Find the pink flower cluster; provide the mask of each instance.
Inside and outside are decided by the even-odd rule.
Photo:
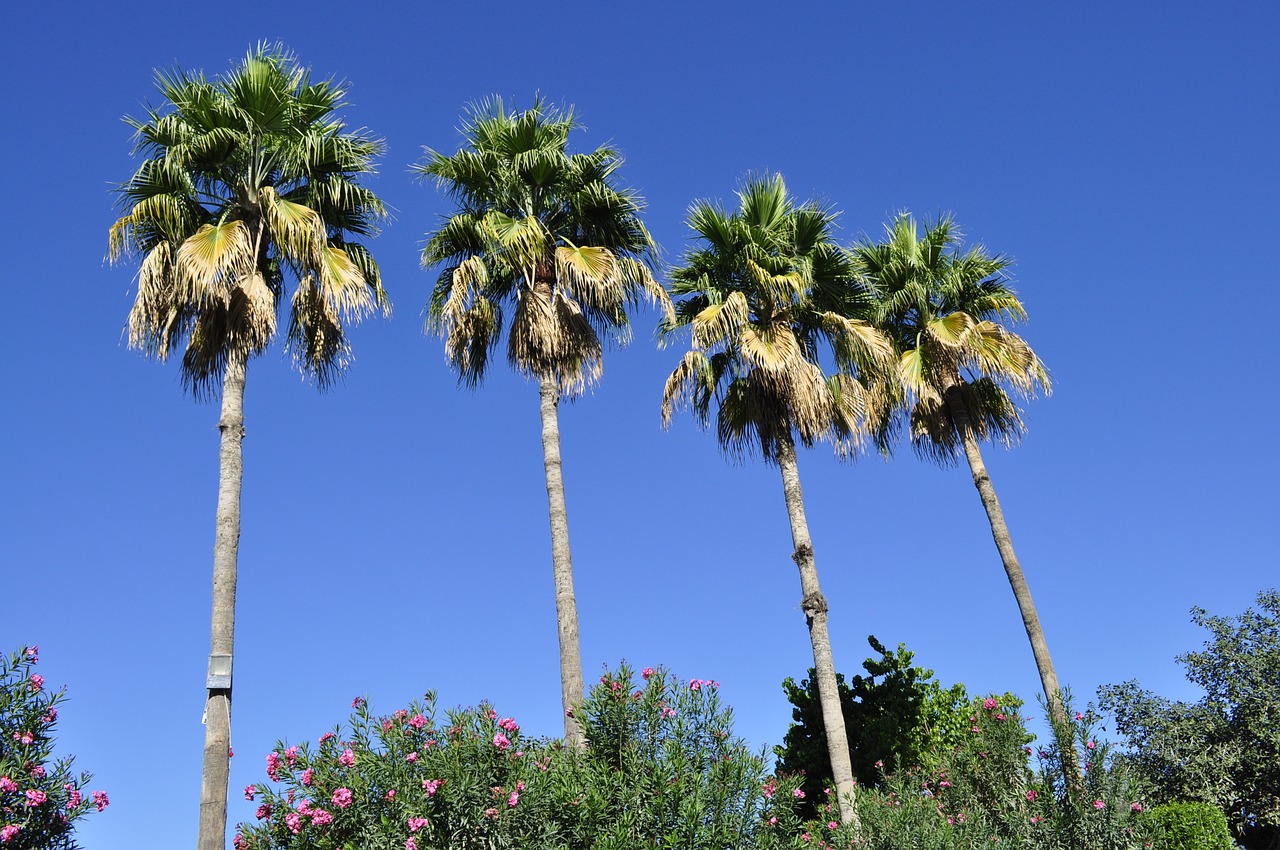
[[[509,749],[511,745],[510,741],[507,736],[499,732],[493,736],[493,743],[496,748],[501,751],[505,751]]]
[[[44,678],[38,674],[33,674],[30,678],[31,690],[36,693],[42,689],[44,682]]]
[[[0,792],[13,793],[18,790],[17,784],[7,776],[0,776]]]
[[[96,809],[99,812],[103,811],[109,804],[107,793],[103,791],[92,791],[92,799]]]
[[[513,735],[519,731],[519,726],[513,718],[504,718],[498,721],[498,727]]]
[[[412,817],[408,819],[407,825],[410,831],[414,833],[429,825],[428,819],[424,817]]]
[[[430,779],[423,781],[422,786],[427,792],[428,797],[433,797],[437,792],[440,787],[444,784],[444,780]]]
[[[16,825],[11,824],[3,827],[0,831],[0,843],[6,843],[10,841],[20,832],[20,828]]]
[[[331,800],[332,804],[339,808],[344,809],[350,806],[353,800],[353,793],[349,788],[343,787],[339,787],[333,793]]]
[[[346,766],[353,766],[355,762],[355,756],[353,751],[348,747],[339,757],[338,760],[341,765]]]

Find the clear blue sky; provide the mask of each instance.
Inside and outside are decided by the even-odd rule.
[[[1270,312],[1277,280],[1280,11],[1270,3],[686,3],[293,4],[231,1],[219,4],[16,4],[7,13],[2,242],[7,295],[4,370],[1,650],[38,642],[47,679],[71,688],[58,739],[113,800],[80,834],[94,850],[193,843],[196,829],[217,458],[217,408],[183,396],[174,366],[149,362],[122,345],[135,268],[103,265],[115,184],[132,173],[130,131],[119,119],[153,97],[152,69],[174,65],[223,73],[258,39],[282,40],[319,74],[350,80],[349,122],[386,137],[388,150],[372,186],[396,211],[375,248],[396,313],[354,331],[355,363],[344,383],[322,395],[303,383],[277,348],[250,366],[233,723],[232,822],[253,816],[236,789],[263,778],[264,756],[276,739],[315,740],[361,693],[386,712],[433,687],[446,707],[489,699],[537,735],[560,731],[552,584],[535,389],[498,365],[480,392],[457,390],[438,340],[422,336],[421,311],[434,276],[417,267],[422,235],[449,209],[443,196],[407,172],[425,145],[452,152],[463,106],[495,92],[527,105],[535,93],[576,106],[586,126],[578,145],[614,142],[628,158],[622,176],[649,200],[647,222],[671,261],[688,245],[683,213],[694,198],[727,198],[748,170],[781,170],[794,193],[842,208],[843,239],[877,233],[896,210],[952,211],[972,239],[1016,258],[1016,284],[1032,316],[1021,332],[1053,370],[1055,394],[1028,406],[1025,444],[986,455],[1063,681],[1087,699],[1099,684],[1134,678],[1169,696],[1195,698],[1173,657],[1202,643],[1187,609],[1237,614],[1280,578],[1275,546],[1277,358]],[[561,428],[585,670],[625,659],[720,681],[743,735],[758,746],[780,741],[790,717],[778,683],[811,663],[778,473],[758,463],[733,467],[689,418],[659,428],[661,384],[680,354],[651,345],[647,314],[630,348],[608,353],[601,388],[562,412]],[[870,635],[907,646],[945,682],[1035,697],[1039,680],[968,471],[927,467],[906,451],[840,466],[824,450],[802,455],[800,467],[839,670],[856,673]]]

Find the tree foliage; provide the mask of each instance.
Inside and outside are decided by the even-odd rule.
[[[879,657],[869,657],[862,663],[867,675],[857,674],[847,684],[843,675],[837,676],[854,773],[864,787],[876,785],[883,773],[921,765],[930,752],[953,746],[969,728],[970,699],[962,683],[944,689],[929,669],[913,664],[914,655],[902,643],[892,652],[872,635],[867,641]],[[793,707],[793,721],[781,745],[774,748],[780,773],[803,773],[809,812],[831,780],[826,740],[813,670],[799,684],[787,677],[782,686]],[[1014,700],[1006,695],[1006,704]]]
[[[1272,847],[1280,837],[1280,593],[1273,589],[1258,594],[1256,607],[1236,617],[1213,616],[1201,608],[1193,608],[1191,620],[1211,633],[1202,650],[1178,656],[1189,680],[1205,690],[1205,697],[1193,703],[1166,699],[1142,689],[1135,680],[1099,689],[1100,705],[1115,716],[1117,730],[1129,739],[1128,758],[1138,776],[1150,784],[1157,801],[1204,801],[1223,809],[1239,841],[1246,847]]]

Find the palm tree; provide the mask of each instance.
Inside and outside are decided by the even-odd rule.
[[[877,322],[893,340],[899,354],[899,379],[907,397],[912,445],[921,456],[946,467],[965,456],[989,521],[993,537],[1021,614],[1069,775],[1075,773],[1074,746],[1062,735],[1069,725],[1060,689],[1040,621],[978,443],[990,439],[1010,446],[1019,440],[1024,426],[1010,392],[1030,398],[1037,389],[1051,390],[1047,370],[1027,343],[1001,325],[999,319],[1024,320],[1027,313],[1003,273],[1011,262],[1007,257],[989,254],[981,245],[961,250],[961,237],[949,216],[925,226],[923,236],[910,214],[902,213],[886,229],[888,239],[881,243],[862,241],[852,249],[859,270],[876,287],[880,299]]]
[[[124,214],[110,229],[109,256],[114,260],[128,254],[140,257],[137,296],[128,319],[128,345],[163,360],[180,347],[183,385],[199,399],[221,394],[221,445],[214,560],[211,654],[232,655],[242,473],[243,401],[247,362],[264,351],[274,336],[288,278],[297,282],[289,299],[287,345],[299,369],[323,388],[344,370],[350,352],[343,325],[388,305],[375,261],[358,239],[375,234],[374,221],[386,215],[381,200],[356,182],[382,150],[382,143],[362,132],[347,132],[335,111],[344,105],[342,86],[331,80],[317,82],[282,47],[259,45],[229,75],[212,80],[181,70],[157,74],[157,87],[165,102],[139,119],[124,119],[135,131],[135,152],[145,159],[118,191]],[[208,689],[198,847],[208,850],[224,847],[229,764],[231,687]]]
[[[462,384],[475,388],[482,380],[505,329],[509,365],[539,383],[543,449],[551,535],[566,741],[573,747],[583,747],[581,728],[571,711],[583,701],[583,683],[566,508],[561,470],[558,405],[599,381],[602,370],[602,338],[624,344],[630,335],[627,308],[644,298],[670,309],[669,298],[651,275],[656,246],[639,218],[643,201],[633,192],[615,187],[613,178],[622,161],[616,149],[606,146],[589,153],[568,153],[568,138],[576,123],[573,113],[536,102],[531,109],[507,114],[500,98],[474,106],[461,129],[465,145],[450,157],[430,149],[418,172],[435,179],[457,203],[457,211],[430,235],[422,256],[424,266],[442,266],[428,308],[428,330],[443,335],[446,353]]]
[[[829,752],[843,822],[856,822],[855,787],[827,626],[828,604],[820,589],[796,461],[796,442],[810,448],[817,440],[832,440],[843,454],[858,447],[867,414],[877,408],[878,398],[854,377],[857,372],[883,372],[892,358],[886,338],[856,313],[872,303],[859,289],[849,259],[832,238],[835,214],[813,203],[795,204],[780,176],[749,178],[738,193],[740,208],[732,213],[703,200],[693,204],[687,221],[701,242],[672,274],[676,309],[666,334],[689,325],[693,344],[666,382],[662,408],[664,426],[677,406],[688,406],[704,426],[710,425],[712,402],[716,405],[715,429],[721,446],[732,458],[757,453],[780,470],[803,593],[802,608],[808,625]],[[840,370],[828,378],[818,363],[828,350]],[[844,314],[816,306],[827,299],[843,301]]]

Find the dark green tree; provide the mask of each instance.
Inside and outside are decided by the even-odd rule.
[[[950,747],[970,725],[967,721],[970,699],[962,683],[945,688],[937,681],[932,670],[913,664],[914,654],[901,644],[891,652],[873,635],[867,641],[878,657],[869,657],[862,663],[867,675],[855,675],[847,684],[842,673],[836,676],[849,744],[851,763],[861,785],[874,787],[884,774],[921,764],[932,750]],[[783,689],[793,707],[793,722],[780,746],[774,748],[780,773],[805,773],[803,785],[809,814],[824,803],[824,789],[832,787],[829,761],[813,669],[798,685],[791,677],[783,681]]]
[[[1205,690],[1205,697],[1194,703],[1169,700],[1142,689],[1136,681],[1099,688],[1100,707],[1116,716],[1116,730],[1128,738],[1127,757],[1137,775],[1150,784],[1155,802],[1186,800],[1213,803],[1226,813],[1237,842],[1249,850],[1273,850],[1280,847],[1280,592],[1273,589],[1258,594],[1256,610],[1250,609],[1237,617],[1210,616],[1203,608],[1192,609],[1192,621],[1211,632],[1203,650],[1178,656],[1189,680]]]

